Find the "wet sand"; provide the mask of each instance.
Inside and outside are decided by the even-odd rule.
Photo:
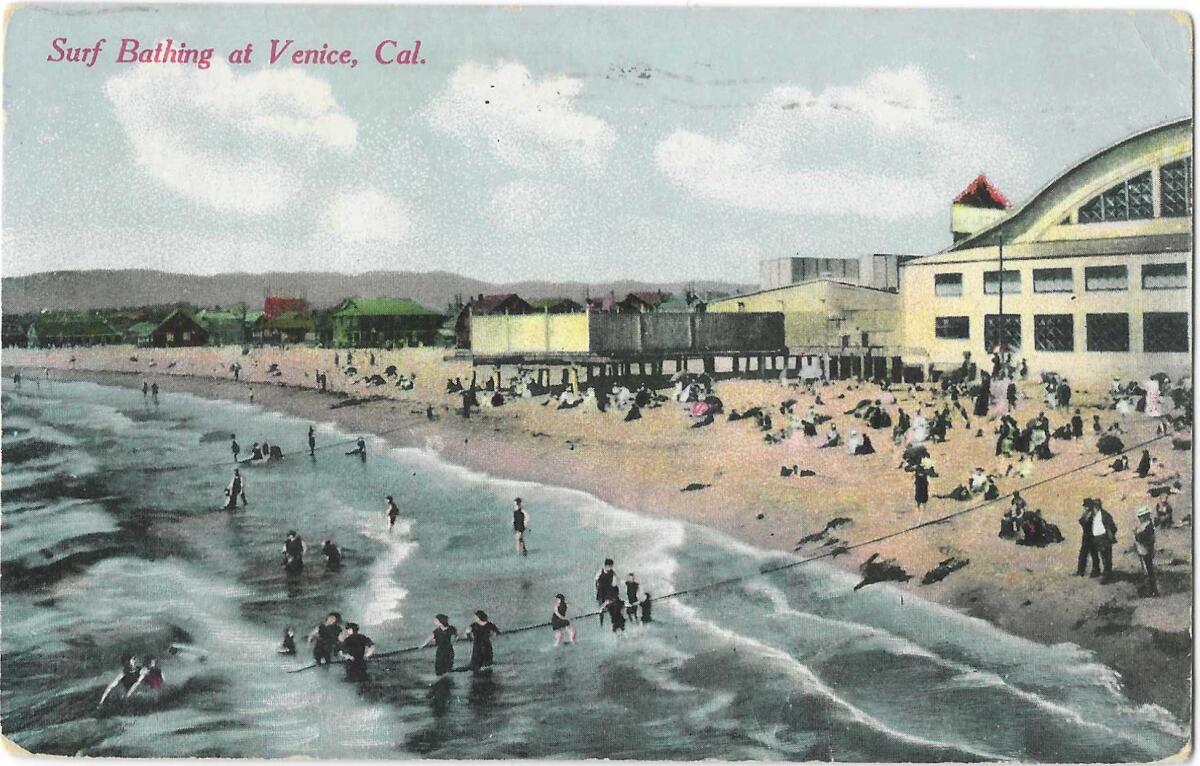
[[[818,390],[843,436],[853,428],[870,434],[877,454],[852,458],[842,449],[815,449],[798,435],[781,444],[766,444],[752,420],[729,422],[722,415],[710,427],[695,429],[677,404],[643,411],[643,420],[627,423],[619,412],[600,413],[587,405],[559,412],[541,396],[459,416],[459,396],[443,394],[447,377],[470,378],[469,362],[444,358],[443,349],[376,351],[373,368],[367,350],[353,352],[359,374],[383,373],[388,364],[417,377],[414,390],[363,386],[333,369],[333,350],[259,349],[244,357],[237,348],[143,349],[112,347],[101,350],[4,351],[4,385],[11,385],[12,368],[21,367],[28,386],[49,366],[52,378],[72,378],[141,388],[143,381],[158,382],[164,398],[179,390],[211,398],[246,401],[317,422],[335,422],[341,430],[379,434],[395,445],[430,448],[452,462],[500,476],[580,489],[635,512],[682,518],[715,528],[754,545],[791,552],[803,536],[818,532],[833,518],[850,519],[825,538],[799,547],[798,556],[819,555],[837,544],[854,545],[976,504],[932,497],[922,515],[914,510],[912,475],[897,469],[901,449],[891,444],[890,429],[873,431],[843,412],[862,399],[880,396],[877,387],[843,382]],[[1169,438],[1149,446],[1155,461],[1149,481],[1132,473],[1100,477],[1108,468],[1101,463],[1021,493],[1067,540],[1044,548],[1020,546],[996,536],[1007,499],[952,520],[826,560],[854,572],[872,554],[895,559],[913,578],[893,587],[987,620],[1012,633],[1044,643],[1074,642],[1120,673],[1130,699],[1163,706],[1185,723],[1191,720],[1191,452],[1173,450]],[[1089,422],[1098,413],[1104,425],[1120,421],[1127,446],[1153,437],[1156,420],[1094,408],[1103,392],[1076,389],[1073,404],[1081,407],[1088,426],[1082,442],[1053,441],[1054,459],[1035,462],[1031,478],[1001,478],[999,489],[1004,494],[1099,459]],[[947,443],[928,445],[940,477],[930,480],[931,496],[950,492],[976,465],[1003,475],[1009,462],[994,456],[994,421],[973,423],[966,431],[957,415]],[[1138,596],[1141,570],[1132,546],[1136,507],[1155,503],[1147,493],[1151,481],[1179,475],[1183,491],[1170,497],[1178,526],[1158,533],[1159,599]],[[1113,553],[1115,581],[1108,585],[1075,576],[1081,500],[1099,496],[1120,527]],[[770,381],[720,381],[716,389],[727,411],[758,405],[773,408],[776,430],[786,424],[776,405],[797,398],[796,413],[806,411],[813,397]],[[1040,387],[1028,381],[1014,417],[1022,424],[1042,410]],[[922,575],[952,555],[971,562],[937,584],[921,585]],[[263,439],[299,450],[305,434],[239,434],[243,445]],[[905,387],[887,409],[913,411],[931,395]],[[316,369],[328,371],[331,392],[314,391]],[[815,471],[814,477],[780,477],[783,465]],[[1062,410],[1048,413],[1053,429],[1069,420]],[[242,364],[241,382],[234,382],[228,368],[233,361]],[[690,484],[710,485],[697,491],[680,491]],[[713,580],[738,573],[713,572]]]

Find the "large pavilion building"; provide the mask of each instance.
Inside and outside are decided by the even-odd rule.
[[[982,176],[955,201],[952,229],[955,242],[945,251],[904,263],[900,268],[900,300],[906,361],[946,369],[959,366],[968,351],[976,360],[1001,346],[1027,361],[1032,374],[1055,371],[1075,380],[1141,379],[1159,371],[1176,378],[1190,373],[1192,210],[1192,119],[1184,119],[1143,131],[1108,147],[1065,171],[1016,209]]]

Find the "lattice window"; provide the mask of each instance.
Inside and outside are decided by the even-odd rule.
[[[1129,318],[1127,313],[1114,314],[1086,314],[1086,334],[1087,350],[1091,352],[1127,352],[1129,348]]]
[[[1191,215],[1192,205],[1192,158],[1189,156],[1180,160],[1162,166],[1160,170],[1161,212],[1162,217],[1186,217]]]
[[[1147,290],[1187,288],[1189,286],[1187,270],[1187,263],[1147,264],[1142,266],[1142,288]]]
[[[1005,270],[1003,274],[1003,292],[1007,295],[1017,295],[1021,293],[1021,285],[1020,272],[1015,270]],[[999,271],[985,271],[984,276],[984,293],[990,295],[999,294],[1000,290],[1001,277]]]
[[[1143,341],[1144,351],[1148,353],[1159,353],[1166,352],[1187,353],[1189,349],[1189,317],[1187,312],[1146,312],[1143,316]]]
[[[1055,293],[1062,292],[1069,293],[1074,291],[1073,272],[1072,268],[1050,268],[1046,269],[1034,269],[1033,274],[1034,293]]]
[[[969,317],[965,316],[948,316],[935,318],[935,336],[939,338],[950,339],[968,339],[970,334],[969,329]]]
[[[1090,291],[1118,291],[1128,289],[1128,270],[1125,265],[1119,266],[1098,266],[1085,268],[1085,290]]]
[[[1034,315],[1035,350],[1051,352],[1069,352],[1074,350],[1074,338],[1073,315],[1069,314],[1057,314],[1053,315]]]
[[[1018,350],[1021,346],[1021,324],[1019,315],[1007,314],[1003,315],[989,314],[984,317],[984,345],[986,350],[990,352],[999,346],[1007,350]]]
[[[955,297],[963,295],[963,278],[961,273],[940,273],[934,275],[934,279],[935,295],[939,297]]]
[[[1079,223],[1083,224],[1110,221],[1121,221],[1153,218],[1153,192],[1150,172],[1147,171],[1133,178],[1120,182],[1089,201],[1079,209]]]

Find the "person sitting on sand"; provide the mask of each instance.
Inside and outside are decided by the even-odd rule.
[[[831,424],[830,428],[826,435],[823,443],[819,445],[819,448],[830,448],[839,446],[840,442],[840,435],[835,424]]]
[[[250,461],[261,461],[264,457],[262,447],[256,442],[252,445]]]
[[[985,491],[988,478],[982,467],[976,467],[968,481],[968,489],[973,494],[980,494]]]
[[[366,456],[366,444],[364,438],[360,436],[357,439],[355,449],[346,453],[347,456],[360,456],[365,462]]]

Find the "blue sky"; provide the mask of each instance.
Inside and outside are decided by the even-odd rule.
[[[52,269],[141,267],[190,272],[301,270],[445,269],[490,280],[719,279],[755,282],[759,258],[794,254],[832,257],[877,252],[928,253],[947,245],[950,199],[981,170],[1017,204],[1071,163],[1134,131],[1191,113],[1190,20],[1162,13],[898,10],[211,6],[18,8],[10,19],[5,54],[4,274],[15,275]],[[122,36],[215,48],[213,67],[113,62]],[[356,69],[265,63],[271,38],[293,38],[297,47],[349,47],[360,62]],[[65,36],[72,47],[108,39],[96,67],[47,62],[52,38]],[[420,40],[424,66],[380,66],[372,56],[383,39]],[[255,47],[252,65],[228,66],[223,57],[250,41]]]

